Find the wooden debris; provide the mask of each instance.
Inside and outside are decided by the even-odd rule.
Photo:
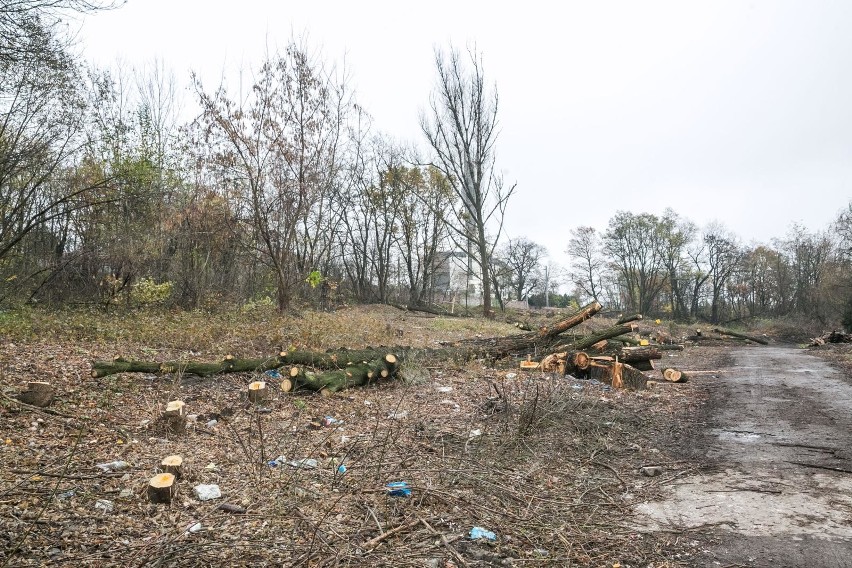
[[[263,402],[268,396],[269,392],[265,381],[254,381],[248,385],[248,398],[250,402],[257,403]]]
[[[763,337],[754,336],[720,328],[713,328],[713,331],[722,335],[728,336],[751,341],[757,343],[764,345],[768,345],[769,341]]]
[[[54,398],[54,390],[51,384],[47,382],[37,381],[30,381],[27,386],[27,390],[17,395],[17,399],[23,403],[42,408],[49,406],[52,402]]]
[[[153,477],[149,482],[147,492],[149,500],[153,503],[170,503],[176,492],[176,477],[171,473],[162,473]]]
[[[852,343],[852,333],[844,333],[835,330],[824,334],[820,337],[812,338],[810,343],[806,346],[811,347],[824,345],[827,343],[831,344],[844,343]]]
[[[179,434],[185,432],[187,421],[185,414],[185,402],[178,400],[173,400],[168,403],[163,413],[158,419],[155,425],[156,429],[160,430],[167,434]]]
[[[183,458],[179,455],[170,455],[163,459],[161,463],[161,470],[165,473],[169,473],[174,475],[178,479],[182,476],[183,466]]]
[[[640,321],[644,318],[642,314],[636,314],[620,317],[616,322],[616,324],[624,324],[635,321]]]
[[[666,380],[670,382],[677,383],[686,382],[688,378],[686,373],[674,368],[665,368],[662,373],[663,377]]]
[[[531,356],[528,355],[526,360],[522,360],[520,363],[520,368],[523,370],[533,370],[537,369],[543,365],[538,362],[531,361]]]
[[[164,416],[175,417],[184,417],[185,411],[185,403],[180,400],[175,400],[168,402],[165,410],[163,414]]]

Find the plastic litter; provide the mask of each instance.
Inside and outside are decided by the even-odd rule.
[[[341,421],[331,416],[325,416],[322,420],[321,422],[323,426],[331,426],[337,424],[339,424]]]
[[[389,496],[398,497],[407,497],[411,495],[411,490],[407,482],[403,481],[393,482],[387,484],[388,494]]]
[[[302,469],[315,469],[318,463],[316,459],[310,458],[304,458],[300,460],[292,460],[286,462],[289,466]]]
[[[337,467],[337,471],[339,474],[343,474],[346,473],[347,469],[345,465],[342,464]]]
[[[128,468],[131,465],[125,461],[114,461],[105,463],[97,464],[96,463],[96,467],[100,468],[103,472],[111,472],[120,471]]]
[[[453,387],[449,386],[439,386],[438,388],[437,386],[437,391],[441,393],[448,393],[453,391]]]
[[[214,484],[207,485],[201,484],[194,487],[193,489],[196,496],[200,501],[205,501],[223,497],[222,496],[219,486]]]
[[[282,377],[279,371],[275,369],[271,369],[273,370],[268,370],[264,372],[264,374],[272,379],[281,379]]]
[[[471,530],[469,534],[469,538],[473,540],[484,539],[490,541],[496,541],[497,538],[495,533],[484,528],[475,526]]]
[[[186,532],[194,534],[202,530],[202,525],[200,522],[196,523],[195,523],[188,528]]]
[[[114,509],[114,505],[112,501],[104,499],[100,499],[95,502],[94,507],[95,509],[100,510],[106,513],[111,513]]]

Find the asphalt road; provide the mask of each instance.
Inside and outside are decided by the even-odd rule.
[[[672,483],[665,501],[639,504],[636,509],[644,530],[685,529],[702,544],[699,565],[718,568],[724,566],[840,568],[852,567],[852,377],[845,377],[820,359],[800,349],[784,347],[747,347],[730,351],[731,366],[715,377],[696,378],[711,396],[706,416],[690,437],[691,453],[707,466],[700,469],[710,472],[683,478]]]

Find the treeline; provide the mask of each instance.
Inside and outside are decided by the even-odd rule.
[[[831,226],[813,232],[799,226],[792,227],[786,237],[777,239],[770,244],[746,245],[717,222],[702,229],[668,209],[662,216],[618,212],[610,221],[607,230],[598,231],[591,227],[579,227],[572,231],[567,251],[572,259],[571,280],[579,296],[593,298],[616,309],[647,314],[666,314],[680,320],[704,320],[717,323],[760,317],[773,317],[798,314],[828,323],[842,321],[852,328],[852,206],[851,202]]]
[[[480,56],[436,53],[438,83],[421,121],[432,154],[422,157],[377,132],[338,70],[297,40],[267,57],[250,73],[212,88],[193,75],[192,96],[200,111],[192,121],[183,121],[175,79],[160,62],[143,69],[93,69],[75,59],[60,22],[70,12],[105,10],[113,6],[92,1],[24,0],[0,7],[0,224],[0,300],[4,303],[91,303],[133,305],[166,301],[187,308],[230,302],[271,302],[284,311],[295,301],[322,303],[333,301],[427,303],[435,294],[435,271],[446,263],[446,250],[466,246],[474,268],[487,272],[509,194],[493,170],[496,133],[496,95],[483,80]]]

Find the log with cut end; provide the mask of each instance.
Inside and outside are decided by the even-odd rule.
[[[603,340],[609,339],[623,334],[632,332],[634,328],[631,324],[624,324],[608,328],[599,332],[582,337],[570,342],[558,345],[550,349],[549,352],[564,351],[580,351],[586,349]]]
[[[54,398],[54,390],[51,384],[47,382],[37,381],[30,381],[27,386],[27,390],[17,395],[17,399],[23,403],[42,408],[49,406],[52,402]]]
[[[248,398],[250,402],[257,403],[263,402],[268,396],[269,392],[265,381],[253,381],[248,386]]]
[[[642,346],[638,347],[624,347],[619,350],[618,355],[619,360],[626,363],[633,363],[642,361],[657,360],[662,358],[662,354],[657,346]]]
[[[297,367],[296,376],[290,375],[297,384],[326,395],[354,386],[360,386],[372,381],[394,377],[399,367],[399,361],[395,354],[388,353],[381,359],[350,365],[343,369],[320,372],[316,372]]]
[[[592,302],[582,308],[570,317],[565,319],[550,327],[542,327],[538,332],[539,338],[552,338],[589,319],[599,312],[602,308],[601,304],[597,302]]]
[[[679,370],[674,368],[665,368],[662,373],[663,377],[670,382],[677,383],[686,382],[688,378],[686,374]]]
[[[642,314],[635,314],[633,315],[623,316],[616,321],[616,325],[629,323],[635,321],[640,321],[644,318]]]
[[[182,477],[183,465],[183,458],[179,455],[169,455],[161,461],[161,468],[162,472],[171,474],[178,478]]]
[[[720,334],[754,342],[764,345],[768,345],[769,341],[766,338],[749,335],[720,328],[714,328],[713,331]]]
[[[171,473],[160,473],[152,478],[149,482],[147,493],[149,500],[153,503],[170,503],[176,492],[176,477]]]

